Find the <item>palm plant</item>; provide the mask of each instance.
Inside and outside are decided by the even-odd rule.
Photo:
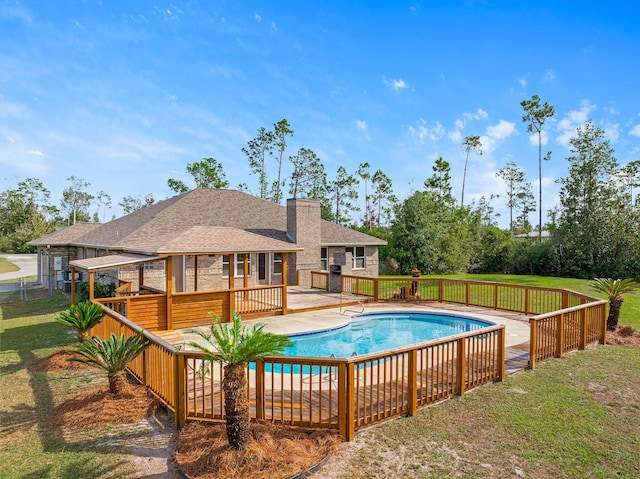
[[[607,296],[609,301],[609,312],[607,320],[607,330],[613,331],[617,328],[622,305],[624,301],[623,295],[637,290],[639,286],[632,278],[619,279],[605,278],[596,278],[591,281],[591,287]]]
[[[228,326],[222,323],[219,317],[212,313],[208,314],[217,321],[211,325],[210,332],[194,331],[212,347],[205,346],[194,342],[188,344],[205,353],[204,360],[214,362],[219,362],[223,364],[223,380],[222,384],[225,406],[226,431],[228,440],[231,447],[238,450],[243,449],[248,441],[249,427],[249,405],[246,389],[247,385],[246,370],[248,363],[271,355],[279,354],[287,347],[293,345],[287,336],[264,332],[264,324],[256,324],[250,329],[241,325],[241,319],[240,314],[233,312],[233,325]]]
[[[125,369],[130,362],[152,344],[144,335],[142,330],[137,335],[126,338],[123,333],[118,338],[113,332],[107,340],[95,336],[90,340],[79,344],[73,352],[76,356],[70,360],[97,366],[107,372],[110,392],[117,396],[121,397],[125,394],[127,386]]]
[[[56,321],[76,331],[78,342],[82,343],[88,335],[91,328],[100,323],[104,314],[102,305],[85,301],[79,303],[70,305],[68,309],[60,313],[55,317]]]

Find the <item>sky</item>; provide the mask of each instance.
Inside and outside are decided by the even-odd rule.
[[[539,184],[537,136],[528,133],[520,102],[535,95],[554,106],[556,115],[544,125],[544,151],[552,150],[552,160],[542,163],[543,214],[558,204],[559,178],[567,175],[567,156],[576,128],[589,119],[606,132],[620,165],[640,159],[640,3],[632,1],[515,0],[419,1],[151,1],[90,0],[80,1],[0,0],[0,192],[29,177],[39,178],[50,191],[52,203],[58,204],[72,174],[87,181],[89,193],[107,192],[113,207],[99,211],[102,220],[123,214],[119,204],[123,197],[152,195],[157,202],[173,195],[166,182],[173,177],[193,186],[185,166],[211,156],[222,164],[232,189],[245,182],[255,194],[259,189],[242,149],[258,132],[286,117],[295,133],[288,141],[286,158],[302,147],[312,149],[322,161],[331,180],[340,165],[353,174],[364,161],[391,178],[396,196],[401,200],[422,187],[438,156],[450,163],[454,196],[460,197],[465,156],[462,141],[467,136],[480,135],[483,154],[470,153],[464,203],[500,194],[490,201],[503,227],[508,227],[505,186],[495,173],[511,160],[523,169],[537,197]],[[269,162],[269,173],[275,175],[275,163]]]

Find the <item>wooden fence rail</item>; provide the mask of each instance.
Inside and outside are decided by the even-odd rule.
[[[349,358],[270,357],[250,364],[247,369],[248,381],[247,393],[253,418],[297,426],[336,429],[348,440],[353,439],[356,430],[400,414],[414,414],[418,408],[489,382],[503,379],[505,374],[505,328],[500,325],[420,344]],[[498,283],[432,278],[388,279],[368,278],[343,275],[343,290],[382,301],[441,301],[538,315],[531,318],[530,368],[538,362],[606,339],[606,302],[570,291]],[[205,362],[201,352],[179,350],[148,331],[143,332],[154,344],[129,366],[131,373],[161,399],[174,414],[179,428],[187,420],[215,421],[224,419],[224,399],[222,393],[222,365]],[[105,310],[103,321],[91,330],[91,334],[107,337],[112,333],[132,336],[144,328],[125,317],[138,297],[99,299]],[[233,302],[249,311],[259,312],[261,302],[266,309],[282,302],[282,287],[233,290]],[[225,299],[216,297],[217,291],[197,294],[209,307]],[[185,293],[175,296],[184,300],[192,299]]]

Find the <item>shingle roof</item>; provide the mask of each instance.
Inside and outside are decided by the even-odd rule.
[[[157,254],[171,252],[239,251],[243,248],[246,252],[263,250],[268,251],[294,251],[298,249],[287,235],[287,208],[235,190],[198,188],[136,211],[130,214],[101,225],[91,225],[83,234],[73,235],[72,240],[64,243],[87,247]],[[343,245],[384,245],[384,241],[337,224],[321,220],[321,242],[323,246],[338,244]],[[42,237],[31,244],[37,245],[47,244]]]
[[[87,234],[89,232],[101,226],[100,224],[94,223],[79,223],[41,237],[28,242],[30,245],[39,246],[44,246],[48,245],[55,246],[61,246],[73,244],[80,238]]]

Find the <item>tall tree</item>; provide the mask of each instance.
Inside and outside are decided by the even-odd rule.
[[[63,197],[61,202],[62,210],[66,212],[67,220],[67,224],[76,224],[78,220],[85,222],[89,221],[90,217],[88,209],[94,196],[87,192],[86,190],[91,184],[82,178],[80,178],[73,175],[66,179],[71,183],[63,192]]]
[[[514,231],[514,221],[513,216],[514,210],[518,205],[521,199],[520,204],[524,205],[524,200],[528,198],[527,191],[530,193],[530,183],[527,189],[525,178],[525,175],[521,168],[517,166],[515,162],[511,161],[499,170],[495,175],[500,178],[505,182],[507,198],[507,207],[509,208],[510,226],[510,230]]]
[[[335,179],[328,183],[328,195],[334,208],[333,213],[333,222],[340,224],[345,224],[351,219],[348,213],[358,211],[358,209],[354,202],[359,197],[356,188],[359,182],[356,177],[348,173],[344,167],[340,166],[337,171]]]
[[[453,204],[452,188],[450,183],[451,179],[450,172],[450,164],[441,157],[440,156],[432,167],[434,174],[424,182],[424,189],[432,192],[438,200],[449,205]]]
[[[543,127],[547,119],[551,118],[555,115],[555,111],[554,107],[546,102],[540,106],[540,99],[538,95],[533,95],[530,100],[524,100],[520,103],[524,111],[522,118],[522,122],[527,123],[527,131],[531,133],[537,133],[538,137],[538,152],[539,180],[539,241],[541,244],[542,238],[543,220],[542,216],[543,212],[542,207],[542,135]],[[548,151],[545,156],[545,160],[550,160],[552,151]]]
[[[368,190],[368,183],[371,178],[370,168],[370,164],[367,162],[360,164],[356,173],[361,180],[364,184],[365,209],[363,221],[363,226],[370,230],[374,227],[374,214],[371,210],[370,205],[370,198]]]
[[[371,179],[372,187],[371,209],[372,213],[372,227],[379,227],[389,219],[393,208],[398,201],[393,192],[392,180],[384,173],[378,169],[373,175]],[[387,219],[383,222],[383,217]]]
[[[476,152],[480,155],[482,155],[482,145],[479,136],[466,136],[463,141],[462,144],[466,154],[465,161],[463,176],[461,198],[461,206],[464,206],[464,198],[466,178],[467,168],[469,156],[471,152]]]
[[[192,177],[197,188],[227,188],[229,185],[222,164],[213,158],[209,157],[197,162],[187,164],[186,170]],[[168,187],[176,193],[179,194],[189,191],[188,185],[181,180],[171,178],[167,180]]]
[[[137,196],[128,195],[122,198],[121,202],[117,204],[122,207],[124,213],[129,214],[140,209],[147,207],[153,204],[155,200],[154,201],[153,195],[150,193],[145,196],[144,200]]]
[[[527,233],[532,230],[529,221],[529,213],[536,211],[536,202],[532,190],[532,186],[530,182],[524,182],[519,185],[514,198],[514,208],[516,212],[519,212],[520,224],[519,230],[523,233]]]
[[[322,162],[312,150],[304,148],[300,148],[296,154],[289,157],[293,167],[290,183],[289,193],[293,198],[297,198],[300,193],[308,198],[323,199],[326,195],[326,174]]]
[[[264,199],[268,199],[268,176],[266,168],[266,162],[267,156],[271,155],[274,149],[275,137],[274,133],[265,129],[264,127],[260,127],[255,138],[248,140],[247,147],[242,149],[249,161],[250,170],[254,174],[258,175],[260,190],[260,198]]]
[[[230,446],[237,450],[244,449],[249,439],[249,402],[247,394],[247,385],[246,370],[249,363],[268,356],[282,353],[284,349],[292,345],[288,336],[274,334],[263,331],[264,324],[256,324],[250,329],[242,325],[240,315],[234,311],[233,316],[233,323],[230,327],[221,323],[220,318],[213,314],[209,313],[217,322],[210,327],[210,332],[195,331],[207,344],[193,342],[189,344],[204,353],[204,361],[217,362],[223,364],[223,373],[222,384],[225,406],[226,433]]]
[[[106,209],[111,208],[112,204],[112,200],[109,194],[103,191],[99,191],[96,195],[96,199],[98,204],[96,212],[93,217],[98,220],[94,222],[100,222],[100,208],[103,208],[101,221],[104,222],[105,220]]]
[[[18,183],[16,189],[8,189],[0,193],[0,238],[17,253],[23,253],[30,252],[33,248],[26,244],[33,239],[48,233],[52,230],[47,217],[58,212],[57,208],[49,204],[50,192],[44,186],[41,181],[35,178],[28,178]]]
[[[639,197],[636,191],[635,196],[635,202],[634,199],[634,188],[640,187],[640,160],[636,160],[630,162],[622,167],[620,171],[619,177],[622,183],[623,188],[625,189],[628,196],[628,203],[633,206],[640,207],[640,195]]]
[[[272,151],[277,155],[276,159],[278,166],[277,180],[274,182],[272,190],[272,201],[278,205],[282,200],[282,186],[284,185],[284,181],[282,181],[282,170],[283,156],[287,146],[287,137],[293,136],[294,131],[290,127],[290,123],[285,119],[283,119],[274,124],[273,136],[274,138],[274,147]]]
[[[557,230],[554,235],[562,248],[565,265],[568,269],[565,273],[576,277],[613,276],[622,276],[621,271],[615,271],[629,252],[625,242],[629,235],[621,230],[634,218],[633,212],[623,206],[626,202],[622,190],[618,188],[614,179],[618,166],[613,149],[605,138],[605,132],[590,121],[577,128],[577,136],[570,140],[572,156],[568,157],[569,167],[569,176],[560,180],[560,213],[558,219]]]

